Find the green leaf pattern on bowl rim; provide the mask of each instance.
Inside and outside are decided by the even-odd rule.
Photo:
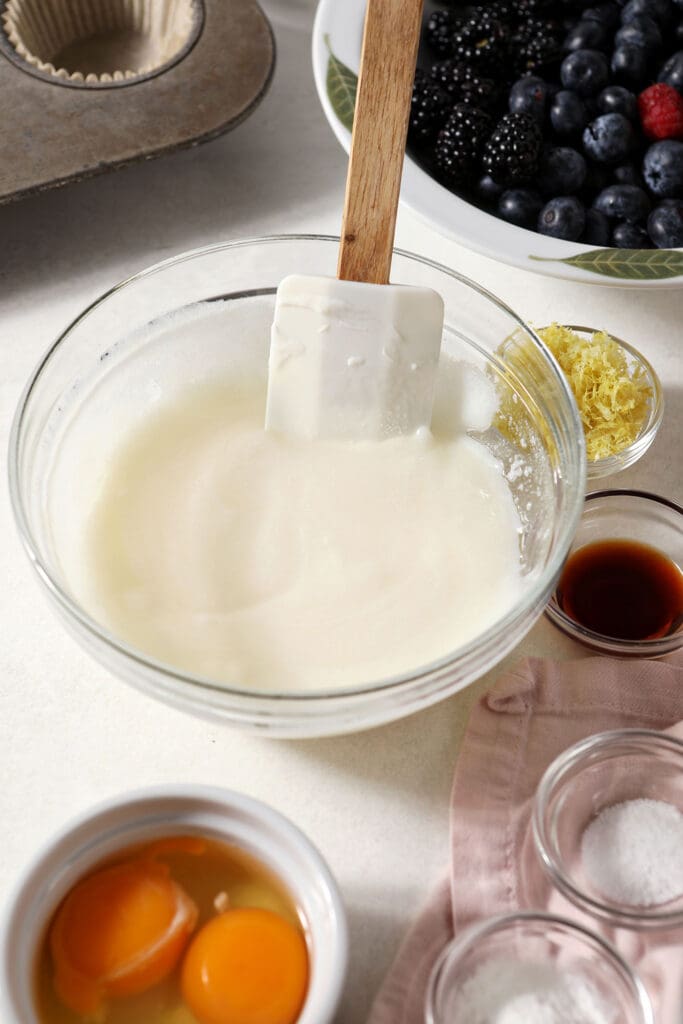
[[[329,52],[329,56],[326,80],[326,87],[329,100],[335,113],[343,125],[350,131],[352,130],[357,84],[358,80],[357,75],[335,56],[331,49],[329,35],[325,35],[324,39]]]
[[[594,249],[561,259],[554,259],[532,255],[528,257],[536,261],[561,263],[571,265],[588,272],[618,279],[637,280],[650,280],[671,278],[683,275],[683,250],[662,250],[603,248]]]

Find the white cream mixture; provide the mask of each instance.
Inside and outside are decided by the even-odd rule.
[[[452,398],[464,380],[453,363],[445,360],[433,433],[362,443],[287,440],[264,431],[265,375],[193,381],[153,405],[112,449],[98,483],[97,497],[73,543],[80,549],[80,595],[93,615],[128,643],[175,667],[245,688],[295,691],[340,688],[383,679],[434,662],[477,635],[510,608],[521,590],[518,520],[500,465],[481,444],[463,434]],[[193,320],[183,330],[201,335],[202,320]]]

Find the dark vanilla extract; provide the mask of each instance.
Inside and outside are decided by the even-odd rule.
[[[630,540],[615,539],[590,543],[580,548],[569,557],[557,587],[557,600],[564,613],[582,626],[605,636],[628,641],[655,639],[670,632],[683,613],[683,573],[678,565],[654,547]]]

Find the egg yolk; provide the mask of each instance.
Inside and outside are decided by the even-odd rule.
[[[218,915],[201,928],[190,944],[182,966],[181,988],[184,1001],[201,1024],[295,1024],[303,1004],[308,983],[308,957],[305,939],[301,932],[281,916],[269,910],[253,908],[237,908]]]
[[[174,969],[184,950],[197,921],[197,908],[187,894],[172,880],[167,865],[150,860],[137,859],[104,868],[81,881],[68,894],[58,911],[51,928],[49,939],[54,968],[55,991],[63,1004],[76,1013],[89,1015],[101,1010],[107,999],[140,993],[158,983]]]

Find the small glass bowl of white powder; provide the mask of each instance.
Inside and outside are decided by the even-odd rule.
[[[581,909],[616,926],[639,929],[672,928],[683,926],[683,742],[670,735],[651,730],[630,729],[599,733],[570,747],[549,766],[538,787],[533,814],[534,839],[542,865],[556,888]]]
[[[651,1003],[641,980],[608,943],[583,927],[562,918],[547,914],[522,912],[490,919],[469,929],[447,946],[436,963],[429,982],[426,1009],[426,1024],[652,1024],[654,1018]]]

